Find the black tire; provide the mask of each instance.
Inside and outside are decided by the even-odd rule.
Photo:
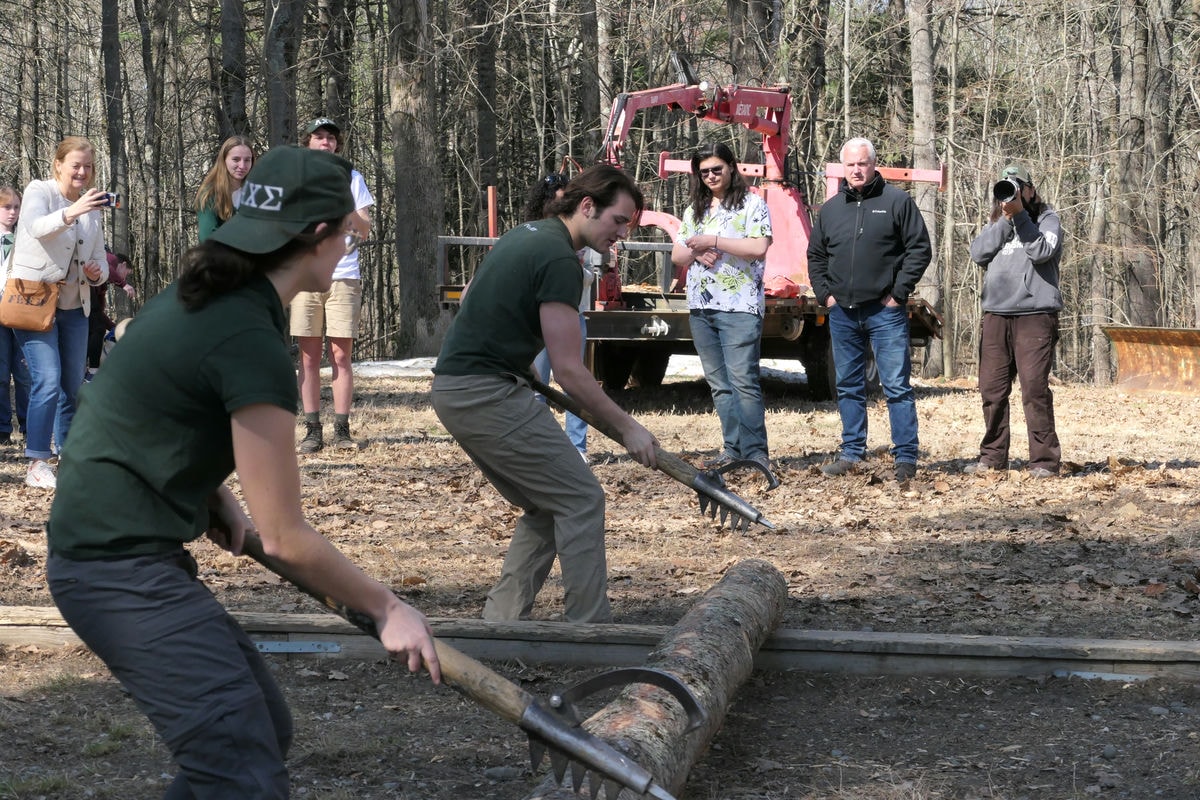
[[[661,387],[665,377],[669,362],[671,353],[662,347],[646,346],[638,349],[636,357],[632,364],[631,377],[631,382],[633,386],[644,388],[656,388]]]
[[[836,398],[836,373],[832,353],[832,348],[828,325],[816,325],[807,321],[799,339],[800,354],[799,358],[804,368],[811,398],[815,401],[828,401]]]
[[[626,346],[610,342],[598,342],[594,344],[593,365],[593,374],[607,391],[620,391],[624,390],[629,381],[636,354]]]
[[[800,359],[804,367],[811,397],[816,401],[835,400],[837,396],[836,383],[836,370],[828,324],[819,326],[807,324],[800,338],[801,350]],[[865,365],[867,397],[871,399],[882,397],[883,393],[873,352],[868,348]]]

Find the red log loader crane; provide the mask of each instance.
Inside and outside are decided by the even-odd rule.
[[[818,305],[809,285],[806,254],[811,231],[811,210],[801,190],[787,178],[787,159],[791,108],[789,87],[709,86],[695,78],[686,62],[672,54],[679,83],[616,96],[598,161],[619,166],[635,114],[644,109],[664,106],[715,124],[737,124],[761,135],[763,164],[739,163],[739,170],[769,207],[774,240],[767,253],[764,282],[768,286],[762,337],[762,358],[798,359],[803,365],[814,400],[834,398],[834,375],[825,307]],[[611,258],[604,266],[592,310],[585,313],[593,374],[609,389],[623,389],[631,377],[640,386],[660,385],[671,353],[693,353],[686,297],[682,287],[672,287],[674,272],[669,260],[670,242],[634,241],[619,243],[617,252],[647,250],[662,252],[655,284],[623,285],[620,263]],[[907,304],[913,345],[922,346],[941,334],[942,319],[926,301],[914,295]],[[681,225],[677,216],[649,208],[640,216],[640,225],[658,227],[672,240]],[[878,169],[889,180],[943,181],[940,170]],[[440,245],[443,274],[442,306],[455,306],[459,287],[450,284],[444,257],[445,244],[472,242],[445,236]],[[668,151],[660,153],[658,175],[664,180],[674,173],[690,173],[690,161],[670,158]],[[835,194],[842,171],[841,164],[826,164],[827,197]]]

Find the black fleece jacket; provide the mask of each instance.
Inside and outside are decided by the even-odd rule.
[[[814,224],[807,254],[810,281],[817,300],[824,305],[831,294],[842,307],[847,308],[892,297],[900,304],[905,304],[930,263],[932,254],[930,241],[921,213],[908,193],[890,185],[877,173],[861,192],[852,189],[843,178],[838,194],[822,205]]]

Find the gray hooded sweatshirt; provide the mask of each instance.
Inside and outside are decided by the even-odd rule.
[[[1063,305],[1059,284],[1059,266],[1062,250],[1060,221],[1056,213],[1046,205],[1041,212],[1036,224],[1024,209],[1010,221],[1002,217],[986,226],[970,244],[970,256],[974,262],[986,269],[981,307],[986,312],[1003,315],[1019,315],[1059,311]]]

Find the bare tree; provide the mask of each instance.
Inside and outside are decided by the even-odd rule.
[[[246,51],[245,38],[246,18],[243,0],[220,0],[220,27],[221,55],[218,85],[220,101],[217,122],[218,138],[223,140],[234,134],[249,134],[246,100]]]
[[[924,169],[938,169],[939,159],[936,145],[937,131],[934,91],[935,46],[932,30],[932,0],[908,0],[907,10],[911,63],[913,167]],[[946,266],[939,262],[936,217],[937,189],[931,183],[918,182],[913,185],[913,194],[929,229],[934,262],[917,285],[922,297],[937,309],[942,309],[940,270]],[[941,341],[933,338],[926,350],[922,373],[927,377],[937,377],[943,373]]]
[[[109,158],[109,184],[112,190],[128,198],[128,183],[126,153],[124,147],[123,80],[120,55],[118,1],[114,0],[102,0],[101,51],[104,68],[104,90],[106,129]],[[113,229],[109,231],[110,241],[117,250],[124,252],[129,249],[129,218],[126,204],[113,212]]]
[[[389,0],[392,31],[390,42],[391,62],[389,70],[390,117],[395,174],[396,251],[400,259],[398,273],[401,289],[400,315],[396,349],[399,354],[408,354],[427,340],[437,318],[436,283],[434,273],[436,235],[441,234],[442,192],[438,155],[438,131],[433,94],[433,65],[430,59],[431,20],[427,0]]]
[[[296,61],[301,33],[306,0],[269,0],[264,4],[265,22],[264,55],[267,81],[268,131],[269,146],[294,142],[297,128]]]

